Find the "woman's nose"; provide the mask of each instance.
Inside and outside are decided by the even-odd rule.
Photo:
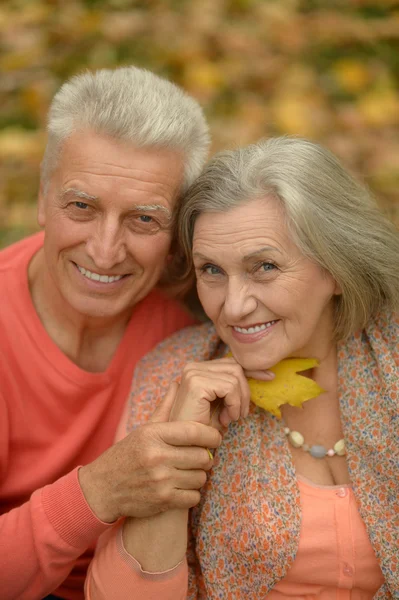
[[[238,323],[245,317],[254,312],[257,307],[257,303],[256,299],[251,292],[251,288],[250,283],[237,278],[231,278],[228,283],[224,305],[224,311],[228,322],[234,323]]]

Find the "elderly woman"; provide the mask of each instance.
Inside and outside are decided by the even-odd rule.
[[[215,156],[190,190],[179,215],[180,236],[189,266],[195,269],[199,298],[211,323],[187,329],[169,338],[143,359],[136,370],[126,431],[148,420],[155,406],[163,397],[157,418],[212,423],[222,431],[223,439],[215,453],[210,473],[202,488],[200,503],[188,514],[186,510],[172,510],[151,518],[127,520],[103,536],[87,582],[88,599],[192,600],[197,599],[348,599],[355,600],[399,598],[399,388],[398,365],[399,238],[395,229],[378,210],[367,191],[356,182],[330,153],[314,143],[294,138],[277,138]],[[287,404],[281,405],[282,420],[249,402],[249,387],[243,372],[264,372],[289,357],[316,358],[319,365],[302,373],[320,386],[322,392],[299,408]],[[187,559],[187,520],[189,534]]]

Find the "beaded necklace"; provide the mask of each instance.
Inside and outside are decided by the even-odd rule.
[[[284,427],[284,432],[291,445],[295,448],[302,448],[303,451],[308,452],[313,458],[320,458],[338,456],[343,456],[346,454],[345,443],[344,439],[341,439],[336,442],[333,447],[329,449],[322,445],[318,444],[310,446],[306,444],[303,435],[297,431],[290,430],[288,427]]]

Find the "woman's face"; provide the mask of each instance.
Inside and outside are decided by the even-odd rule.
[[[193,257],[196,274],[199,297],[207,315],[213,321],[220,336],[229,347],[237,361],[246,369],[267,369],[286,357],[313,357],[322,360],[331,348],[333,325],[333,297],[340,292],[335,280],[319,266],[304,256],[293,242],[286,225],[284,212],[280,202],[271,196],[251,201],[227,212],[201,214],[196,221],[193,242]]]

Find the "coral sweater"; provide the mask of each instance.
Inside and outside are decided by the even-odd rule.
[[[87,504],[78,483],[77,467],[90,462],[112,444],[129,390],[136,362],[162,339],[194,321],[174,302],[155,290],[137,305],[121,342],[107,370],[101,373],[90,373],[82,370],[67,358],[48,336],[33,306],[29,290],[27,271],[30,260],[43,244],[43,233],[26,239],[0,252],[1,296],[0,313],[0,595],[2,600],[37,600],[52,592],[68,600],[82,600],[86,569],[92,555],[96,538],[110,526],[98,521]]]

